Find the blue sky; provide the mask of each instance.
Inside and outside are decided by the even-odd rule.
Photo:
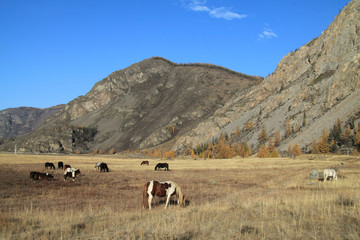
[[[136,0],[129,1],[101,0],[64,0],[60,1],[44,0],[0,0],[0,110],[15,107],[26,106],[44,108],[66,103],[81,95],[85,95],[96,83],[115,71],[120,70],[144,59],[154,56],[160,56],[177,63],[210,63],[223,66],[239,72],[251,75],[265,76],[273,72],[279,62],[287,53],[300,47],[321,34],[350,0],[271,0],[254,0],[250,1],[230,0]]]

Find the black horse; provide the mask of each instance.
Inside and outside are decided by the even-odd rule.
[[[157,171],[159,169],[164,168],[165,171],[169,171],[169,167],[168,163],[158,163],[155,167],[155,171]]]
[[[62,161],[59,161],[58,164],[58,169],[63,169],[64,167],[64,165]]]
[[[102,171],[106,172],[109,172],[110,171],[106,163],[102,162],[104,163],[101,163],[99,167],[100,167],[100,172],[104,172]]]
[[[45,169],[49,169],[48,168],[56,170],[55,169],[55,165],[53,163],[47,162],[45,164]]]

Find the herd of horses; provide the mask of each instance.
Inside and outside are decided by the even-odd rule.
[[[152,200],[156,197],[166,197],[165,210],[169,204],[170,200],[172,196],[177,196],[177,205],[185,207],[185,197],[182,192],[181,188],[178,184],[173,181],[166,181],[162,182],[153,180],[146,183],[143,187],[143,207],[151,210],[151,206]],[[64,169],[64,182],[70,176],[74,182],[77,176],[82,175],[79,169],[72,168],[70,165],[64,165],[64,163],[60,161],[58,164],[58,169]],[[30,174],[30,178],[34,181],[45,180],[52,181],[54,180],[54,176],[48,173],[34,172],[33,170]],[[337,180],[337,175],[335,169],[324,169],[324,181]],[[94,170],[100,170],[100,172],[110,172],[110,170],[105,162],[99,162],[94,165]],[[163,169],[170,172],[168,163],[157,163],[155,167],[155,171]],[[55,164],[46,161],[45,165],[45,169],[55,169]],[[149,161],[142,161],[140,165],[145,165],[149,166]]]

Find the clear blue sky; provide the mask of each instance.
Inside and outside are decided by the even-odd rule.
[[[254,0],[250,1],[230,0],[135,0],[128,1],[111,0],[0,0],[0,110],[8,108],[24,106],[43,108],[67,103],[80,95],[85,95],[95,83],[101,80],[114,71],[120,70],[149,57],[160,56],[177,63],[210,63],[223,66],[245,74],[265,76],[273,72],[282,57],[320,35],[349,0]]]

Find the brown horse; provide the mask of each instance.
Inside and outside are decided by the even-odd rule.
[[[34,172],[30,172],[30,177],[33,181],[44,180],[53,181],[54,177],[54,176],[48,173]]]
[[[156,181],[150,181],[145,184],[143,188],[143,205],[145,209],[148,204],[149,209],[151,209],[151,202],[153,198],[153,197],[157,196],[158,197],[167,197],[166,201],[165,208],[166,209],[170,199],[175,194],[178,198],[178,205],[185,207],[185,197],[182,192],[181,189],[175,182],[171,181],[160,182]]]
[[[143,161],[142,160],[141,165],[149,165],[149,161]]]

